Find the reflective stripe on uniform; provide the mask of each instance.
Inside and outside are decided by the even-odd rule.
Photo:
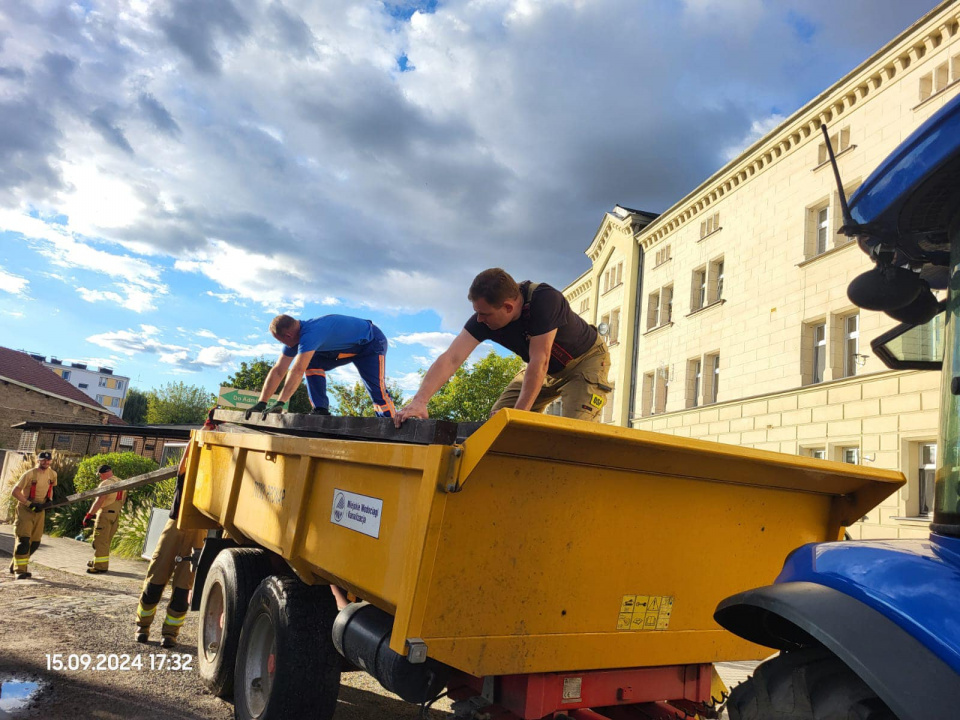
[[[143,604],[138,604],[137,612],[137,616],[140,618],[151,617],[155,615],[156,609],[156,605],[149,609],[144,608]]]
[[[95,557],[94,560],[95,563],[107,562],[109,559],[109,554],[108,556],[100,557]]]
[[[28,564],[29,558],[16,558],[15,556],[14,561],[16,565],[19,565],[25,566]]]
[[[164,625],[177,626],[181,626],[185,622],[186,614],[180,617],[175,617],[168,613],[164,621]]]

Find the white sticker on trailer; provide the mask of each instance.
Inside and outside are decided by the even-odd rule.
[[[383,500],[346,491],[334,489],[331,523],[356,531],[374,538],[379,538]]]

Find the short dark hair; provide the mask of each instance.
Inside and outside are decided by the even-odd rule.
[[[112,467],[108,464],[103,464],[98,468],[97,473],[100,474],[106,473],[112,471]]]
[[[519,285],[506,271],[500,268],[490,268],[479,273],[474,279],[469,289],[468,298],[471,302],[482,299],[494,307],[501,307],[505,301],[516,298],[520,293]]]
[[[294,324],[297,322],[295,318],[285,314],[278,315],[271,321],[269,329],[271,334],[275,336],[286,333],[293,328]]]

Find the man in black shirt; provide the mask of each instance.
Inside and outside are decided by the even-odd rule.
[[[558,398],[562,400],[562,416],[596,421],[611,389],[608,384],[609,358],[605,342],[595,329],[574,313],[561,293],[549,285],[524,282],[519,284],[501,268],[492,268],[481,273],[473,280],[468,297],[476,311],[450,346],[429,368],[416,395],[395,418],[397,428],[407,417],[426,418],[428,401],[453,374],[482,341],[491,340],[513,351],[527,363],[527,367],[516,376],[493,406],[491,414],[504,407],[541,412]]]

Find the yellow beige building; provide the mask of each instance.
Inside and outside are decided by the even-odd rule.
[[[848,196],[900,142],[957,93],[960,83],[960,1],[947,0],[740,155],[659,216],[619,206],[607,213],[586,252],[592,267],[563,291],[575,310],[591,323],[607,323],[615,390],[604,415],[605,422],[682,436],[903,471],[909,483],[850,530],[851,537],[926,537],[932,501],[939,403],[939,374],[889,371],[871,352],[870,341],[897,323],[883,314],[859,310],[846,297],[848,282],[873,265],[866,255],[837,231],[841,224],[838,193],[819,126],[827,125]]]

